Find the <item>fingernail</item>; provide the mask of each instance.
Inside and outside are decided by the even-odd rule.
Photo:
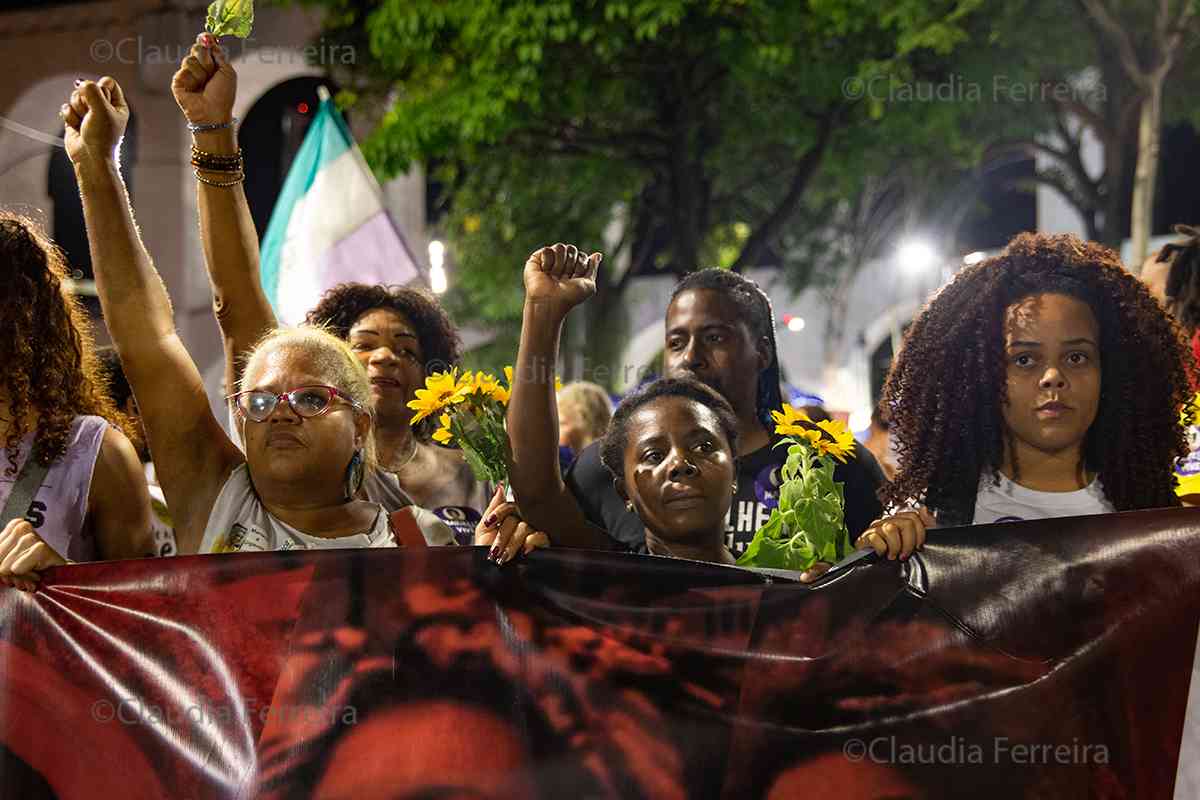
[[[490,514],[484,521],[485,527],[491,527],[495,524],[496,516],[495,514]]]
[[[499,549],[497,546],[493,546],[489,552],[488,558],[494,561],[497,557],[499,553]]]

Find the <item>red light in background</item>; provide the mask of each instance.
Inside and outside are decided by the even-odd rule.
[[[299,114],[306,115],[309,111],[309,105],[305,102],[300,102],[296,108]]]

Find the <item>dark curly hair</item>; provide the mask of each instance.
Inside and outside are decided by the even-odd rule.
[[[31,219],[6,211],[0,211],[0,265],[3,300],[0,304],[0,363],[4,365],[3,388],[8,400],[11,425],[4,443],[9,463],[6,475],[17,474],[20,442],[30,432],[26,424],[34,420],[37,428],[31,456],[46,467],[66,454],[72,421],[78,415],[100,415],[129,435],[133,429],[125,415],[117,410],[103,388],[86,310],[62,287],[67,271],[65,256]]]
[[[461,358],[462,344],[456,328],[439,302],[431,293],[423,289],[397,286],[372,285],[357,283],[345,283],[336,286],[326,292],[316,306],[306,316],[306,323],[325,327],[344,340],[348,340],[351,327],[363,314],[376,309],[385,309],[399,313],[409,320],[415,328],[428,371],[444,371],[457,364]]]
[[[714,412],[732,453],[737,454],[737,419],[732,407],[727,400],[714,390],[694,379],[688,378],[662,378],[647,384],[624,398],[615,411],[600,445],[600,457],[603,464],[616,479],[624,481],[624,454],[628,441],[628,420],[637,410],[651,402],[666,397],[681,397],[698,402]]]
[[[722,293],[732,301],[756,341],[764,336],[768,341],[771,363],[759,373],[756,400],[757,417],[768,430],[773,430],[774,423],[770,415],[771,411],[780,409],[784,404],[781,387],[781,375],[776,341],[773,308],[769,298],[756,282],[737,273],[717,268],[709,268],[694,272],[684,277],[675,287],[670,298],[671,303],[682,293],[691,290],[712,290]]]
[[[1187,453],[1185,434],[1179,423],[1179,411],[1189,399],[1187,373],[1191,359],[1181,328],[1161,308],[1142,283],[1125,270],[1113,250],[1069,236],[1024,234],[1017,236],[999,256],[965,268],[930,300],[909,330],[887,380],[883,400],[900,464],[895,480],[879,492],[886,507],[921,498],[943,524],[971,524],[979,480],[986,471],[998,473],[1010,438],[1001,411],[1007,401],[1004,327],[1007,308],[1023,298],[1048,292],[1069,295],[1088,304],[1100,325],[1101,391],[1098,412],[1084,443],[1084,468],[1097,473],[1108,499],[1118,511],[1179,505],[1174,492],[1174,462]]]
[[[1176,225],[1174,231],[1187,237],[1183,242],[1168,243],[1161,248],[1156,258],[1156,262],[1171,262],[1165,290],[1168,309],[1190,334],[1200,328],[1200,228],[1182,225]]]
[[[322,326],[343,340],[348,340],[351,328],[358,319],[368,312],[377,309],[391,310],[404,316],[414,326],[425,363],[426,374],[448,370],[459,363],[462,353],[462,343],[456,328],[437,299],[427,290],[407,287],[345,283],[336,286],[326,292],[316,306],[306,316],[306,324]],[[436,427],[436,419],[430,417],[416,426],[415,431],[421,439],[428,441]]]

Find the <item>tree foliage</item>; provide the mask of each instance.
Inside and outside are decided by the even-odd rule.
[[[799,287],[820,273],[811,244],[831,213],[870,177],[889,173],[896,158],[913,159],[946,176],[979,158],[980,144],[962,120],[972,110],[951,104],[891,103],[854,89],[939,79],[953,68],[955,52],[972,37],[973,14],[985,0],[659,0],[309,0],[328,9],[326,37],[357,43],[361,52],[353,72],[336,76],[348,90],[343,99],[368,107],[386,97],[388,108],[363,150],[382,178],[421,162],[441,185],[442,229],[451,247],[459,307],[486,324],[519,319],[521,266],[527,254],[541,244],[562,240],[607,252],[600,296],[588,306],[593,330],[610,330],[624,290],[636,276],[684,272],[712,264],[739,270],[764,265],[781,267]],[[591,337],[588,346],[603,351],[603,337]]]

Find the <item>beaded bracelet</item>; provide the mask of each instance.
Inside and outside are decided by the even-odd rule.
[[[216,187],[224,188],[233,186],[243,182],[245,177],[244,172],[239,171],[232,173],[234,176],[230,181],[218,181],[207,178],[201,175],[199,168],[194,171],[196,179],[204,184]]]
[[[217,172],[234,172],[243,171],[244,161],[240,148],[237,154],[218,154],[207,152],[193,146],[191,163],[194,167]]]
[[[196,124],[188,122],[187,126],[189,131],[193,133],[206,132],[224,129],[233,127],[239,120],[236,116],[229,121],[221,123],[204,123]]]

